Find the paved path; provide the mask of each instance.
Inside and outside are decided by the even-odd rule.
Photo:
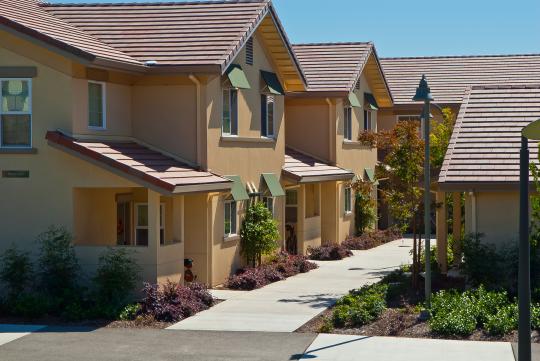
[[[253,291],[236,294],[225,301],[211,308],[170,327],[170,329],[187,330],[291,332],[298,328],[334,303],[336,299],[347,293],[350,289],[378,281],[382,276],[403,264],[410,263],[410,256],[409,252],[412,246],[412,241],[407,239],[395,241],[367,251],[355,251],[355,256],[339,261],[318,262],[321,268],[307,273],[298,275]]]
[[[334,361],[368,360],[375,361],[456,361],[514,361],[511,344],[504,342],[482,342],[449,340],[384,337],[373,337],[329,334],[320,334],[306,351],[301,360]]]
[[[30,333],[35,332],[45,327],[41,325],[26,325],[4,324],[0,324],[0,346],[17,339],[30,334]]]

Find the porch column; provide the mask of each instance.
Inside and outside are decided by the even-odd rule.
[[[441,273],[446,274],[447,270],[447,209],[445,199],[445,192],[436,191],[436,201],[437,205],[436,212],[436,228],[437,250],[437,261],[440,267]]]
[[[152,271],[155,275],[153,277],[157,283],[158,276],[157,272],[158,254],[158,249],[160,246],[160,194],[150,189],[147,190],[148,218],[148,248],[151,259],[150,258],[149,263],[153,265],[152,267]]]
[[[181,264],[183,264],[184,255],[185,253],[184,249],[185,245],[184,230],[184,196],[175,196],[171,198],[173,203],[172,206],[173,219],[172,226],[172,235],[174,242],[178,242],[180,246],[180,251],[179,255]],[[180,283],[183,284],[184,280],[184,268],[180,267],[181,271]]]
[[[453,237],[454,247],[453,251],[454,255],[454,265],[457,266],[460,264],[461,260],[462,245],[461,244],[461,227],[462,221],[461,196],[461,192],[453,192]]]

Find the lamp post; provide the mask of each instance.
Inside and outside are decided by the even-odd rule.
[[[425,236],[425,296],[426,308],[430,308],[431,298],[431,266],[430,262],[431,256],[430,242],[431,230],[430,207],[431,202],[430,189],[430,147],[429,134],[430,128],[429,124],[430,118],[430,103],[433,99],[425,75],[423,75],[412,101],[424,101],[422,120],[424,125],[425,156],[424,161],[424,224],[425,228],[424,232]]]
[[[530,306],[531,300],[530,277],[530,253],[529,230],[529,158],[528,139],[535,140],[540,140],[540,119],[531,123],[522,129],[521,136],[520,163],[520,196],[519,229],[519,262],[518,285],[518,308],[519,312],[518,339],[518,361],[531,361],[531,323]]]

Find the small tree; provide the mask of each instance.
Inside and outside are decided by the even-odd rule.
[[[277,238],[279,238],[279,234],[277,226],[277,222],[273,219],[271,212],[267,209],[264,203],[256,202],[248,207],[245,218],[242,223],[242,227],[240,232],[241,242],[241,253],[246,259],[247,263],[253,267],[257,264],[261,265],[262,256],[270,254],[278,248]]]
[[[40,247],[39,266],[41,283],[44,287],[45,291],[54,296],[63,296],[66,290],[72,290],[76,288],[79,269],[79,265],[72,242],[72,236],[65,228],[52,226],[49,229],[38,236],[38,242]]]
[[[355,230],[356,236],[359,236],[374,225],[377,219],[377,215],[375,202],[372,196],[373,186],[371,182],[356,181],[351,185],[355,192]]]
[[[446,153],[453,130],[455,122],[455,118],[454,114],[450,108],[442,108],[443,121],[439,122],[433,119],[431,122],[430,145],[431,168],[438,174],[442,166]]]
[[[20,251],[13,245],[4,252],[0,258],[0,279],[7,287],[9,298],[15,298],[24,292],[32,279],[32,265],[29,254],[28,252]]]

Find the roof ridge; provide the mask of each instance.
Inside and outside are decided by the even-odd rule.
[[[380,60],[395,60],[418,59],[444,59],[467,58],[501,58],[505,57],[528,56],[540,56],[540,53],[524,53],[520,54],[496,54],[474,55],[454,55],[432,56],[414,56],[406,57],[408,56],[400,57],[381,57]]]
[[[41,2],[41,0],[36,0],[40,2],[39,6],[48,7],[94,7],[103,6],[107,7],[120,6],[154,6],[158,5],[169,6],[188,5],[209,4],[224,4],[229,3],[233,4],[238,3],[268,3],[272,0],[201,0],[179,1],[148,1],[140,2],[130,1],[113,3],[111,2],[105,2],[101,3],[97,2],[87,2],[75,3],[71,2],[61,3]]]
[[[298,43],[292,44],[293,48],[295,46],[317,46],[326,45],[324,46],[333,45],[374,45],[373,41],[366,41],[364,42],[328,42],[308,43]]]

